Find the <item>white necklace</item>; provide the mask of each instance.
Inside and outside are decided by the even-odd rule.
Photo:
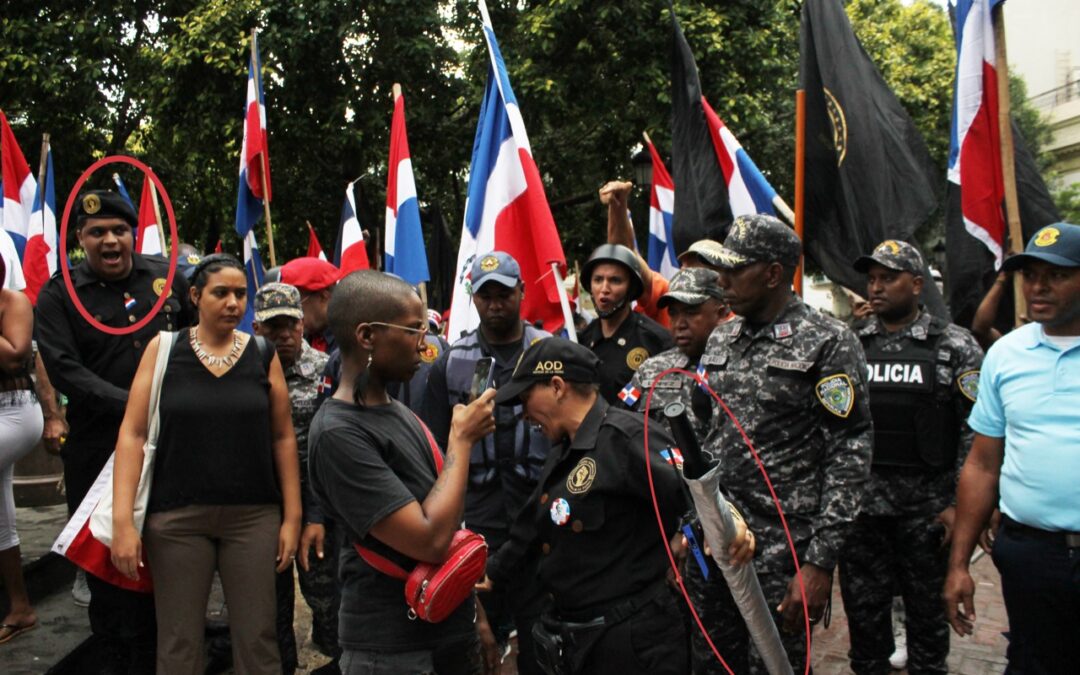
[[[234,331],[232,349],[227,355],[221,356],[210,354],[203,347],[197,336],[197,328],[192,326],[189,330],[189,341],[193,351],[199,360],[211,368],[218,367],[232,367],[235,363],[241,352],[242,345],[240,336],[238,332]]]

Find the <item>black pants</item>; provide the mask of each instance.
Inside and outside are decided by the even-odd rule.
[[[673,593],[666,592],[661,594],[635,614],[607,629],[592,648],[580,672],[597,675],[685,675],[689,670],[688,640],[682,613],[678,605],[679,601]]]
[[[541,675],[532,634],[533,627],[543,610],[545,597],[539,584],[534,560],[510,583],[491,592],[478,593],[478,598],[482,604],[499,646],[506,644],[511,630],[516,629],[518,642],[517,668],[520,675]],[[498,550],[508,539],[508,531],[477,527],[473,530],[484,536],[489,546],[489,555]]]
[[[1008,675],[1052,675],[1077,672],[1076,642],[1080,635],[1080,548],[1067,548],[1062,535],[1052,536],[1017,524],[1005,518],[994,544],[992,558],[1001,575],[1003,595],[1009,620]]]

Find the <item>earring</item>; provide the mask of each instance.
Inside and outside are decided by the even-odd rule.
[[[365,366],[365,370],[371,366],[373,359],[373,352],[368,354],[367,361]]]

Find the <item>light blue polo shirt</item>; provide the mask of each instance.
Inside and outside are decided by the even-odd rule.
[[[977,400],[969,419],[969,426],[980,435],[1005,439],[1004,459],[1000,477],[1000,510],[1018,522],[1041,529],[1080,532],[1080,343],[1063,351],[1047,339],[1040,324],[1032,323],[1015,330],[998,340],[987,353],[982,366]]]

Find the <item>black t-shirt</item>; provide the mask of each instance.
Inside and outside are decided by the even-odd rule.
[[[338,556],[342,596],[339,618],[339,641],[342,647],[354,650],[395,652],[431,649],[466,636],[473,632],[474,605],[469,600],[440,624],[408,619],[404,593],[404,582],[379,572],[361,560],[352,545],[356,542],[390,559],[408,571],[416,563],[368,534],[374,525],[411,502],[424,500],[438,478],[431,448],[416,416],[398,400],[382,406],[362,407],[331,398],[323,404],[312,422],[309,438],[309,470],[312,487],[325,512],[344,528],[347,535]]]
[[[617,394],[630,381],[641,364],[647,359],[673,347],[674,343],[670,334],[663,326],[639,312],[630,311],[627,317],[610,337],[604,338],[601,319],[597,318],[589,324],[579,337],[579,342],[590,349],[602,361],[599,376],[600,395],[611,404],[621,404]]]
[[[255,338],[249,339],[239,359],[228,371],[219,377],[210,372],[195,355],[189,341],[188,330],[176,334],[162,384],[159,405],[161,423],[148,508],[149,512],[162,512],[193,504],[222,505],[280,503],[281,497],[276,478],[271,436],[269,381]]]

